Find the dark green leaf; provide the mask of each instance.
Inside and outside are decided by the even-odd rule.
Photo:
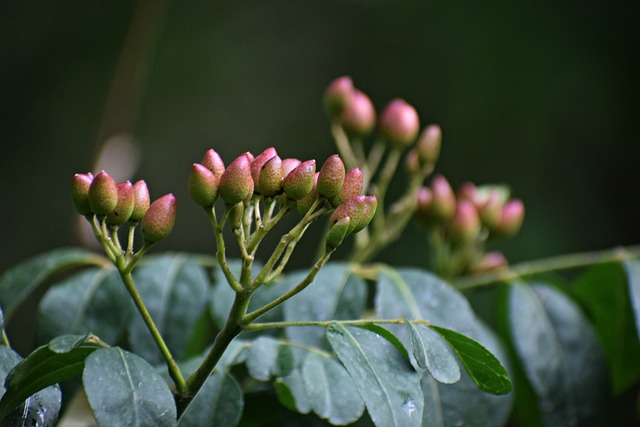
[[[202,267],[193,260],[183,255],[165,255],[154,259],[137,268],[134,272],[134,277],[140,295],[144,301],[150,314],[174,357],[180,358],[190,338],[190,332],[205,308],[208,288],[208,280]],[[153,339],[140,315],[135,314],[129,327],[129,332],[132,350],[151,362],[160,363],[163,359]]]
[[[538,397],[542,419],[545,425],[605,425],[608,419],[609,383],[605,357],[593,331],[578,307],[568,298],[553,288],[542,285],[529,286],[515,285],[511,287],[509,298],[509,313],[511,328],[511,337],[527,377]]]
[[[432,329],[439,333],[442,337],[446,339],[458,356],[467,372],[475,383],[480,389],[493,394],[507,394],[512,388],[506,369],[494,355],[479,343],[455,331],[449,329],[436,326],[431,326]]]
[[[84,388],[90,405],[97,421],[100,426],[175,426],[177,413],[173,397],[166,383],[144,359],[118,348],[109,348],[96,350],[87,358],[83,376]]]
[[[368,330],[375,333],[379,335],[388,341],[407,359],[409,359],[409,354],[403,343],[392,332],[380,325],[376,324],[367,324],[363,325],[358,325],[357,327]]]
[[[60,389],[57,385],[53,385],[41,390],[29,397],[5,417],[1,422],[1,426],[39,427],[56,426],[60,410],[62,397]]]
[[[294,411],[304,414],[311,412],[311,403],[305,389],[304,383],[301,372],[299,370],[295,369],[286,376],[281,378],[277,378],[274,384],[279,401],[287,408]]]
[[[267,336],[264,336],[252,341],[250,347],[247,352],[247,357],[246,364],[252,377],[260,381],[267,381],[273,376],[286,376],[294,367],[294,357],[290,346],[286,345],[281,345],[277,340]]]
[[[359,319],[365,306],[366,298],[366,285],[363,280],[352,274],[348,264],[340,263],[328,263],[319,272],[311,285],[300,293],[283,304],[285,321],[321,321]],[[288,338],[295,342],[317,347],[326,347],[326,342],[324,338],[324,328],[314,328],[286,327],[286,333]],[[283,281],[286,288],[291,288],[298,284],[306,275],[306,270],[286,275]]]
[[[9,373],[22,359],[16,352],[6,346],[0,345],[0,384],[2,384],[2,387],[0,387],[0,398],[2,398],[5,392],[4,384],[6,378]]]
[[[46,342],[57,336],[67,334],[83,334],[92,333],[109,343],[115,343],[123,333],[133,311],[133,306],[129,296],[116,270],[91,268],[73,275],[64,281],[50,288],[39,304],[37,319],[39,340]]]
[[[180,419],[179,426],[184,427],[208,427],[227,426],[232,427],[237,425],[241,417],[244,405],[244,398],[242,390],[234,378],[229,373],[216,373],[209,377],[202,388],[196,396]]]
[[[302,374],[305,390],[314,412],[323,419],[327,419],[332,425],[346,425],[354,422],[362,416],[364,409],[364,403],[348,373],[343,366],[335,359],[311,352],[305,357],[302,369]]]
[[[62,248],[34,257],[15,266],[4,273],[0,277],[0,304],[5,312],[5,316],[8,320],[13,312],[22,301],[41,284],[53,275],[65,269],[85,265],[105,265],[107,261],[102,257],[83,249]]]
[[[361,328],[349,327],[338,324],[334,324],[327,329],[327,339],[340,360],[345,366],[365,403],[372,420],[378,427],[408,427],[421,425],[424,402],[420,384],[420,375],[413,370],[407,359],[403,357],[393,345],[379,335]]]
[[[68,379],[82,372],[87,357],[96,350],[94,338],[89,336],[68,336],[58,338],[49,344],[38,348],[16,366],[7,377],[5,383],[6,392],[0,402],[0,419],[28,397],[46,387]]]
[[[457,360],[447,345],[442,340],[439,335],[435,333],[429,328],[423,325],[415,325],[410,322],[406,322],[410,335],[412,354],[419,368],[423,370],[427,369],[433,378],[439,382],[447,384],[451,384],[460,380],[460,371]]]
[[[640,339],[640,262],[636,260],[628,260],[623,263],[627,275],[629,296],[632,309],[634,314],[636,327],[638,336]]]

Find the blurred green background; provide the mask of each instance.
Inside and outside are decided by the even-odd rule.
[[[58,246],[78,244],[69,192],[71,175],[92,169],[100,143],[122,132],[130,134],[140,147],[140,165],[132,179],[146,179],[153,198],[173,191],[181,204],[174,234],[157,248],[209,252],[214,242],[205,216],[190,201],[185,187],[190,166],[211,146],[228,162],[244,151],[259,152],[273,144],[283,157],[316,158],[320,162],[335,151],[320,98],[331,79],[346,74],[382,108],[391,98],[402,97],[417,107],[424,125],[437,122],[444,129],[443,152],[437,168],[456,186],[469,179],[477,183],[509,182],[516,196],[524,199],[528,213],[521,233],[501,246],[513,261],[640,242],[640,195],[638,122],[640,93],[640,34],[638,1],[563,1],[515,2],[503,0],[480,2],[442,1],[346,1],[183,2],[114,0],[108,1],[1,2],[0,9],[0,56],[1,220],[0,271],[27,257]],[[412,224],[403,239],[386,250],[379,259],[404,265],[424,265],[427,251],[418,226]]]

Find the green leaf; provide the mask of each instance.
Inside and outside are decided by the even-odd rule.
[[[133,310],[133,305],[119,275],[115,270],[107,269],[90,268],[73,275],[62,282],[51,287],[40,302],[37,317],[39,342],[46,342],[59,335],[92,333],[98,336],[104,341],[110,343],[116,343],[125,330]]]
[[[160,426],[175,426],[177,413],[173,397],[166,383],[144,359],[119,348],[115,347],[96,351],[87,358],[83,376],[84,388],[90,405],[97,421],[100,426],[147,426],[151,427]]]
[[[294,359],[291,347],[287,345],[282,345],[275,339],[268,336],[264,336],[252,341],[250,347],[247,352],[247,357],[246,364],[249,370],[250,375],[255,379],[261,381],[267,381],[273,376],[286,376],[294,367]]]
[[[302,374],[305,390],[314,413],[334,425],[344,425],[352,423],[361,417],[364,411],[364,403],[359,394],[354,383],[345,368],[333,358],[323,356],[317,353],[309,352],[305,358],[302,367]]]
[[[2,345],[0,345],[0,382],[3,386],[0,389],[0,398],[2,398],[5,392],[4,383],[6,378],[9,373],[22,359],[17,353],[10,348]]]
[[[423,370],[428,370],[432,377],[440,383],[451,384],[460,380],[460,371],[457,360],[447,345],[442,340],[439,335],[435,333],[429,328],[423,325],[415,325],[408,321],[406,324],[410,334],[412,354],[419,368]]]
[[[640,262],[636,260],[628,260],[623,263],[627,277],[629,297],[632,309],[634,314],[637,333],[640,340]]]
[[[134,270],[134,279],[141,297],[144,301],[150,314],[174,357],[180,359],[191,336],[190,333],[206,306],[206,297],[209,285],[206,275],[202,267],[194,260],[184,255],[165,255],[153,259]],[[141,316],[136,314],[129,326],[129,334],[132,350],[152,363],[161,363],[163,359]]]
[[[592,267],[571,285],[571,293],[580,304],[584,307],[594,326],[599,339],[603,346],[608,359],[612,376],[614,394],[618,394],[629,388],[640,379],[640,342],[634,319],[634,314],[629,300],[628,277],[620,263],[609,263]]]
[[[286,408],[304,414],[311,412],[311,403],[307,395],[303,379],[300,370],[295,369],[286,376],[285,377],[277,378],[274,384],[278,399]]]
[[[351,272],[348,264],[342,263],[328,263],[319,272],[311,285],[306,289],[283,304],[285,321],[321,321],[359,319],[365,307],[367,290],[365,282]],[[327,344],[324,338],[324,328],[294,327],[286,327],[287,338],[295,342],[316,347],[326,348]],[[287,289],[296,286],[307,274],[306,270],[286,275],[282,282]]]
[[[512,387],[507,371],[497,358],[489,351],[479,343],[453,330],[432,325],[431,328],[440,334],[451,346],[458,356],[466,370],[474,382],[481,390],[494,394],[505,394],[511,391]]]
[[[106,259],[84,249],[62,248],[34,257],[19,264],[8,270],[0,276],[0,304],[4,309],[6,318],[9,319],[15,310],[27,296],[53,275],[68,268],[86,265],[106,265]]]
[[[61,407],[62,397],[60,389],[57,385],[53,385],[41,390],[28,398],[6,416],[1,422],[1,426],[19,426],[26,427],[53,426],[57,424],[58,419]]]
[[[424,402],[420,384],[420,375],[413,370],[407,359],[403,357],[393,345],[379,335],[361,328],[349,327],[338,324],[334,324],[327,328],[327,338],[331,346],[349,373],[368,410],[370,416],[376,426],[383,427],[408,427],[421,425]]]
[[[578,307],[570,299],[551,287],[540,285],[531,286],[515,285],[510,288],[509,301],[509,315],[511,327],[511,338],[525,372],[539,400],[540,411],[544,425],[605,425],[608,419],[609,385],[605,356],[593,331]]]
[[[82,372],[87,357],[96,350],[95,338],[91,336],[63,336],[51,341],[49,344],[38,348],[16,366],[7,377],[5,381],[6,392],[0,402],[0,419],[31,395],[46,387],[68,379]]]
[[[208,427],[227,426],[232,427],[237,425],[242,415],[244,404],[244,398],[242,390],[236,380],[229,374],[225,372],[223,373],[216,373],[210,376],[182,416],[178,425],[181,427]]]

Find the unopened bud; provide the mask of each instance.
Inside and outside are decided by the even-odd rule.
[[[414,107],[403,100],[398,98],[393,100],[386,106],[381,115],[379,128],[382,138],[391,145],[398,148],[405,148],[412,144],[416,137],[420,128],[419,121],[419,117]]]
[[[93,179],[89,188],[88,198],[91,211],[97,215],[104,216],[111,212],[116,207],[118,195],[115,181],[104,171],[100,171]]]
[[[377,206],[377,198],[374,196],[368,196],[358,195],[350,198],[340,205],[336,209],[330,218],[330,222],[334,223],[345,217],[349,217],[350,219],[348,234],[359,232],[367,226],[374,216]]]
[[[225,169],[225,166],[223,161],[219,154],[213,149],[209,149],[205,154],[201,162],[200,163],[211,171],[212,171],[216,178],[220,179]]]
[[[129,220],[133,211],[135,201],[135,197],[132,184],[128,181],[116,184],[118,198],[116,206],[106,217],[106,223],[111,226],[120,226]]]
[[[473,204],[466,200],[462,200],[457,205],[454,216],[450,223],[448,224],[446,232],[449,239],[454,242],[463,244],[472,242],[478,237],[480,230],[480,222],[477,211]]]
[[[277,155],[277,153],[274,147],[269,147],[253,159],[251,163],[251,173],[254,183],[258,183],[259,179],[260,172],[265,163],[272,158]]]
[[[504,255],[500,252],[488,252],[482,256],[479,260],[473,263],[470,267],[470,272],[476,274],[481,273],[485,273],[504,269],[508,266],[508,262]]]
[[[262,166],[257,183],[257,191],[265,197],[272,197],[282,192],[283,178],[282,160],[276,155],[270,159]]]
[[[301,160],[294,158],[293,158],[282,159],[283,177],[285,177],[294,169],[301,164]]]
[[[438,175],[433,178],[431,185],[432,199],[430,206],[429,213],[434,220],[443,222],[447,222],[453,217],[456,210],[456,198],[451,186],[444,176]]]
[[[432,225],[433,219],[430,215],[431,205],[433,198],[432,191],[426,187],[422,187],[418,189],[416,196],[417,200],[416,216],[423,224],[428,225]]]
[[[299,214],[304,216],[311,208],[316,200],[318,196],[317,189],[317,183],[319,175],[317,171],[314,175],[314,184],[312,189],[305,197],[301,199],[296,201],[296,207]]]
[[[516,234],[519,230],[523,222],[525,213],[525,208],[523,202],[518,199],[512,199],[505,204],[502,210],[500,222],[494,231],[497,236],[510,236]]]
[[[241,228],[243,223],[244,211],[244,207],[243,203],[239,203],[229,208],[229,223],[232,230],[237,230]]]
[[[350,225],[350,219],[348,216],[342,218],[338,220],[330,226],[325,237],[326,246],[330,249],[334,249],[341,245],[341,244],[347,236]]]
[[[345,174],[343,185],[339,193],[330,199],[332,206],[336,207],[340,205],[350,198],[361,194],[364,186],[362,173],[359,168],[355,167]]]
[[[140,180],[133,184],[134,202],[134,207],[131,215],[129,219],[130,222],[136,222],[140,221],[148,209],[150,205],[150,197],[149,193],[148,188],[144,180]]]
[[[318,194],[323,197],[330,198],[340,193],[343,185],[346,173],[344,164],[340,157],[336,154],[334,154],[327,159],[320,170],[318,179],[317,188]]]
[[[220,196],[228,206],[232,206],[242,201],[246,198],[251,196],[254,184],[251,176],[250,163],[250,157],[245,153],[236,158],[225,170],[220,179],[218,190]]]
[[[341,115],[341,124],[348,136],[355,138],[361,137],[371,132],[376,123],[376,114],[373,104],[367,95],[360,91],[355,90],[352,95],[346,107]]]
[[[93,179],[93,175],[90,173],[85,174],[75,174],[72,178],[72,183],[71,194],[74,207],[79,214],[84,215],[90,215],[92,212],[89,202],[89,189]]]
[[[153,243],[165,238],[172,230],[175,222],[177,205],[175,197],[170,193],[159,198],[153,202],[141,220],[141,231],[145,241]]]
[[[351,96],[355,90],[351,78],[347,76],[343,76],[336,79],[330,83],[325,92],[324,97],[324,106],[329,115],[333,117],[339,116],[344,110],[348,104]]]
[[[352,233],[356,233],[362,230],[367,227],[373,218],[376,213],[378,201],[376,196],[365,196],[362,202],[362,209],[359,209],[357,215],[352,219],[352,223],[354,226]]]
[[[421,164],[418,155],[417,150],[414,148],[407,152],[405,159],[405,164],[407,172],[412,175],[414,174],[418,174],[421,170],[422,165]]]
[[[419,137],[416,147],[418,153],[419,159],[422,164],[430,163],[434,163],[438,160],[441,148],[442,135],[441,128],[437,125],[430,125],[423,130]]]
[[[201,164],[195,163],[192,167],[188,182],[188,187],[189,193],[193,201],[200,206],[205,207],[212,207],[216,200],[218,195],[218,190],[219,180],[211,170]]]
[[[314,184],[314,177],[316,168],[316,164],[315,160],[307,160],[299,165],[286,176],[283,181],[283,186],[284,192],[287,196],[289,198],[293,200],[299,200],[307,196],[312,189]]]
[[[481,221],[490,230],[495,230],[499,226],[503,209],[503,204],[502,199],[499,193],[495,191],[490,191],[487,195],[486,199],[478,209]]]

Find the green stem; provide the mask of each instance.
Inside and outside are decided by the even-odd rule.
[[[402,154],[401,150],[397,148],[393,148],[390,152],[386,160],[385,164],[375,185],[375,194],[377,198],[379,207],[377,210],[373,220],[373,227],[376,232],[384,230],[385,224],[385,202],[384,202],[387,190],[391,180],[396,170]]]
[[[138,223],[131,223],[130,221],[129,225],[127,243],[127,247],[126,256],[129,257],[129,258],[133,256],[134,237],[136,226],[137,228]]]
[[[226,211],[223,217],[223,222],[218,223],[215,211],[214,207],[206,210],[213,228],[216,242],[216,256],[218,260],[218,263],[223,272],[228,283],[235,292],[242,292],[243,287],[231,271],[226,260],[226,248],[223,235],[222,234],[222,226],[226,217]]]
[[[339,321],[335,320],[327,321],[302,321],[280,322],[274,322],[254,323],[243,326],[244,331],[254,331],[277,328],[294,327],[327,327],[333,324],[338,324],[348,326],[368,326],[378,324],[403,324],[407,323],[407,319],[399,318],[397,319],[364,319]],[[411,320],[410,323],[428,326],[432,324],[426,320]]]
[[[154,242],[145,241],[139,251],[134,254],[129,260],[123,270],[124,273],[130,273],[141,258],[149,249],[153,246]]]
[[[364,182],[364,188],[368,189],[369,185],[379,166],[382,159],[387,146],[385,142],[381,140],[374,141],[374,143],[369,153],[369,156],[367,162],[367,166],[368,176],[365,176],[363,180]]]
[[[11,348],[9,340],[5,330],[3,329],[2,328],[1,336],[2,344],[5,346],[9,348]]]
[[[344,130],[338,121],[334,121],[331,126],[331,132],[335,142],[337,148],[348,170],[358,166],[361,166],[358,161],[351,147],[348,137],[344,131]]]
[[[246,247],[247,252],[251,254],[255,254],[259,244],[266,235],[282,218],[290,209],[290,204],[286,203],[273,218],[267,217],[264,219],[264,223],[259,226],[255,231],[251,237]]]
[[[286,266],[297,244],[300,240],[304,234],[306,230],[310,224],[307,224],[301,231],[297,237],[291,240],[287,246],[285,251],[276,269],[267,276],[264,283],[269,283],[274,281],[282,272]]]
[[[563,255],[532,261],[517,264],[506,270],[479,275],[463,277],[453,281],[453,283],[459,290],[466,290],[489,285],[501,282],[506,282],[525,277],[556,271],[573,269],[611,262],[617,262],[640,257],[640,246],[625,247],[614,248],[606,250]]]

